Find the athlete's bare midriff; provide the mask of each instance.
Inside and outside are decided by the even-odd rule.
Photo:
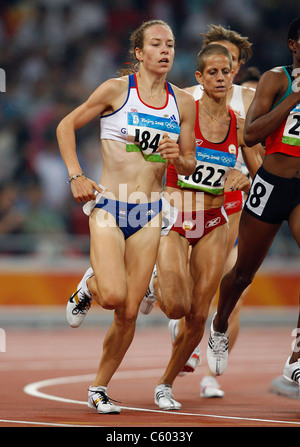
[[[142,204],[144,202],[158,200],[160,194],[162,190],[162,180],[166,167],[165,163],[145,161],[142,152],[127,152],[124,144],[120,142],[109,140],[102,140],[101,144],[103,163],[103,168],[100,183],[106,187],[106,191],[105,196],[109,197],[116,200],[135,202],[138,198]]]
[[[263,164],[264,169],[273,174],[281,177],[290,178],[300,178],[300,157],[296,157],[280,153],[266,154]]]
[[[180,211],[192,211],[207,210],[213,208],[219,208],[224,205],[225,195],[216,196],[200,191],[196,191],[185,189],[181,189],[166,186],[164,194],[165,198],[174,206]]]

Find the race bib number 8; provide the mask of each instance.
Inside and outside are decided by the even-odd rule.
[[[247,208],[257,215],[261,216],[264,210],[270,196],[274,187],[273,185],[269,183],[264,180],[257,174],[251,186],[250,193],[247,202]]]
[[[300,104],[297,104],[295,108],[291,110],[291,111],[287,119],[285,127],[283,133],[282,141],[283,143],[295,146],[300,146]]]
[[[170,138],[177,142],[180,131],[180,127],[178,123],[168,118],[161,118],[146,114],[135,112],[130,112],[128,115],[127,138],[126,150],[129,152],[141,151],[147,161],[161,162],[165,163],[166,161],[156,152],[160,141],[163,137],[164,133],[167,133]]]

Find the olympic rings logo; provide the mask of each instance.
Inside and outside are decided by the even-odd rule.
[[[165,125],[166,128],[171,129],[172,129],[172,130],[176,128],[177,124],[176,126],[176,123],[170,122],[166,122]]]
[[[233,159],[228,157],[222,156],[221,159],[222,162],[227,164],[231,162],[232,160]]]

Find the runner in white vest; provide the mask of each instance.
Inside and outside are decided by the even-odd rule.
[[[135,68],[134,73],[107,80],[98,87],[85,102],[74,110],[61,121],[57,129],[59,147],[68,172],[73,196],[80,203],[90,202],[85,213],[90,214],[89,221],[91,240],[90,255],[91,265],[68,302],[67,309],[67,320],[72,327],[78,327],[84,319],[93,299],[104,308],[114,311],[114,318],[103,343],[103,351],[95,378],[88,391],[88,406],[101,413],[119,413],[122,409],[110,400],[107,394],[107,387],[129,348],[135,333],[135,324],[139,307],[148,285],[155,261],[160,240],[161,222],[161,197],[164,173],[168,164],[173,163],[178,173],[189,175],[195,170],[195,139],[194,135],[195,103],[189,94],[167,82],[166,77],[172,67],[174,56],[174,35],[169,25],[162,21],[155,20],[142,24],[132,35],[132,52]],[[75,131],[93,120],[96,116],[100,116],[101,126],[101,147],[103,167],[99,186],[83,174],[76,152]]]

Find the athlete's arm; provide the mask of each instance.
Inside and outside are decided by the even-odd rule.
[[[300,92],[293,92],[289,95],[276,107],[272,109],[273,105],[282,97],[287,87],[287,79],[282,69],[274,69],[264,73],[258,83],[254,99],[249,108],[246,118],[244,133],[244,139],[247,146],[252,146],[260,142],[263,143],[266,137],[276,129],[287,116],[290,111],[300,100]],[[285,90],[282,89],[285,85]]]
[[[191,175],[194,171],[196,166],[195,149],[195,137],[194,130],[196,115],[196,109],[195,102],[192,96],[180,89],[176,88],[176,97],[181,119],[180,128],[180,132],[178,144],[172,140],[165,134],[163,139],[160,141],[158,150],[163,158],[167,159],[169,163],[173,163],[177,173],[183,175]]]
[[[238,143],[241,148],[243,156],[243,159],[252,179],[259,168],[262,164],[263,160],[263,155],[262,157],[263,150],[262,145],[259,143],[250,147],[245,144],[244,137],[244,133],[245,119],[237,118],[239,126],[238,133]]]
[[[81,167],[76,152],[76,146],[75,131],[92,121],[98,115],[107,110],[112,110],[115,98],[119,96],[128,88],[125,80],[120,78],[109,80],[100,85],[90,96],[85,102],[75,109],[60,122],[57,128],[57,138],[60,151],[63,160],[65,164],[70,178],[82,172]],[[74,198],[79,202],[92,200],[95,199],[94,189],[99,192],[103,192],[95,182],[82,176],[71,181],[71,187]]]

